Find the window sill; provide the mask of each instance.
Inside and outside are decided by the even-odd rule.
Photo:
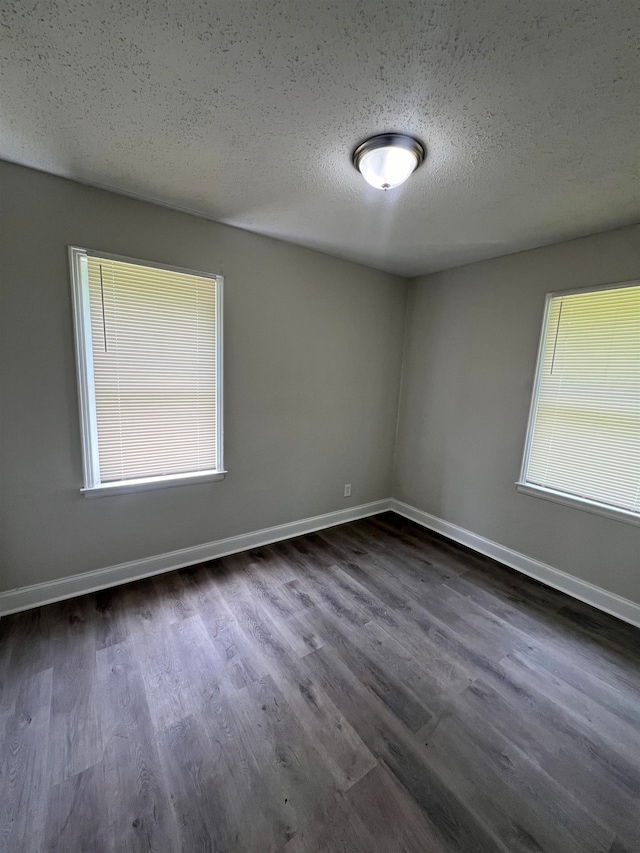
[[[517,490],[521,493],[569,506],[578,509],[635,525],[640,527],[640,514],[593,501],[528,483],[516,482]]]
[[[202,472],[134,479],[102,484],[97,486],[80,489],[85,498],[94,498],[115,495],[187,485],[193,485],[225,479],[226,471],[206,471]]]

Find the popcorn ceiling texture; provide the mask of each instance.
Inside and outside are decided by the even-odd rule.
[[[0,158],[182,208],[217,220],[409,276],[620,226],[640,219],[640,7],[635,0],[387,0],[279,0],[174,0],[137,2],[1,0],[0,13]],[[416,133],[427,145],[428,159],[407,184],[385,195],[368,187],[350,164],[350,152],[365,136],[391,129]]]

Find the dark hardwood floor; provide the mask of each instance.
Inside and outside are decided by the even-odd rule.
[[[640,851],[640,632],[393,515],[387,514],[0,620],[0,850],[12,853],[130,851],[283,851],[287,853],[491,851],[557,851],[561,853],[628,853]]]

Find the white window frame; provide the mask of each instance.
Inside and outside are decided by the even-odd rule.
[[[640,286],[640,280],[630,281],[550,292],[546,294],[536,367],[535,379],[529,414],[523,459],[519,479],[515,482],[518,492],[635,525],[640,526],[640,514],[604,503],[527,482],[526,477],[529,463],[539,397],[544,353],[544,346],[548,327],[551,299],[562,296]]]
[[[68,246],[71,279],[76,355],[77,376],[83,463],[84,487],[80,490],[86,498],[123,494],[176,486],[196,484],[224,479],[226,473],[223,462],[223,288],[224,280],[222,275],[182,268],[75,246]],[[217,469],[204,471],[155,476],[104,483],[100,481],[99,457],[89,300],[89,287],[87,258],[94,257],[134,264],[150,268],[194,275],[212,280],[216,289],[216,353]]]

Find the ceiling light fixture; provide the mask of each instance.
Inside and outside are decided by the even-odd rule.
[[[425,148],[419,140],[407,134],[399,133],[388,133],[371,137],[356,147],[352,155],[353,166],[358,169],[369,184],[377,189],[388,190],[401,185],[421,165],[425,158]]]

